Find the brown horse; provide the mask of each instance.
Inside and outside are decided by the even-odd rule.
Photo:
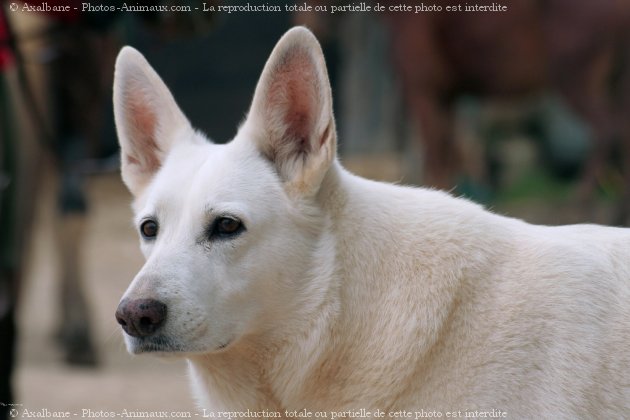
[[[511,0],[505,12],[446,12],[446,1],[441,12],[429,13],[392,13],[388,15],[392,36],[392,52],[410,114],[419,123],[426,156],[424,180],[426,184],[450,189],[461,164],[453,140],[453,104],[458,95],[465,93],[499,96],[515,96],[543,90],[552,90],[561,94],[576,113],[590,125],[594,140],[593,149],[584,170],[580,191],[583,198],[591,197],[616,141],[624,148],[625,184],[630,185],[630,29],[630,2],[619,0],[592,1],[588,0]],[[628,217],[630,210],[630,190],[626,187],[618,217]]]

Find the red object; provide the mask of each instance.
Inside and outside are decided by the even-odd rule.
[[[8,43],[8,31],[4,20],[4,16],[2,15],[2,11],[0,11],[0,72],[4,71],[6,68],[10,66],[13,61],[13,59]]]

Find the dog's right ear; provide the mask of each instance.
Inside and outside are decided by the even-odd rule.
[[[133,195],[138,196],[144,189],[161,166],[166,155],[177,138],[190,138],[192,134],[192,127],[176,103],[168,88],[142,55],[136,50],[130,47],[124,47],[120,52],[116,61],[113,93],[115,122],[121,150],[121,167],[122,179]]]

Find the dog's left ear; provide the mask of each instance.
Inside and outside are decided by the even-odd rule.
[[[336,154],[336,134],[332,102],[332,95],[324,58],[320,45],[313,34],[305,28],[297,27],[288,31],[278,42],[265,66],[255,91],[253,102],[246,121],[242,128],[249,136],[253,137],[262,153],[274,164],[290,193],[302,195],[313,195],[317,192],[322,181]]]

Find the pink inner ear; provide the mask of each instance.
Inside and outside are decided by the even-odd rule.
[[[125,107],[128,114],[128,119],[130,133],[128,137],[131,141],[130,153],[126,154],[126,158],[128,163],[142,166],[142,171],[152,173],[156,172],[160,166],[160,162],[159,155],[161,151],[156,141],[157,121],[157,117],[153,111],[147,104],[145,98],[141,95],[130,94]]]
[[[312,151],[313,145],[312,137],[317,116],[319,110],[317,106],[318,82],[313,60],[308,51],[295,47],[287,52],[274,70],[271,82],[268,89],[267,108],[272,115],[272,120],[282,122],[284,126],[273,141],[278,142],[277,147],[290,148],[293,153],[306,154]]]

